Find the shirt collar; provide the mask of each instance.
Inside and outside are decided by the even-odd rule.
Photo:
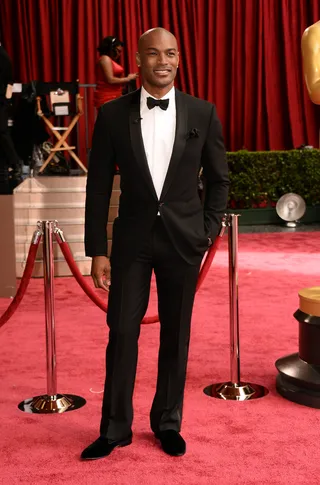
[[[155,99],[157,99],[153,96],[147,92],[145,88],[142,85],[141,90],[141,102],[146,102],[147,97],[151,97]],[[171,100],[175,98],[175,90],[174,85],[169,92],[162,98],[159,99],[167,99]]]

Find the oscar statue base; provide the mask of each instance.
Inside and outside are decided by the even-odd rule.
[[[320,392],[314,391],[300,387],[296,386],[290,381],[286,379],[286,378],[279,374],[276,379],[276,388],[279,394],[283,397],[293,402],[310,407],[320,409]]]
[[[61,413],[78,409],[85,405],[86,401],[83,397],[70,394],[58,394],[53,396],[45,395],[34,397],[23,401],[17,406],[21,411],[29,413],[42,414],[46,414]]]
[[[230,400],[243,401],[255,399],[260,398],[268,394],[268,390],[264,387],[260,385],[249,383],[244,383],[242,382],[238,383],[227,382],[223,383],[212,384],[204,389],[204,393],[209,396],[212,397],[225,400]]]
[[[310,364],[299,358],[299,354],[295,353],[282,358],[278,359],[275,364],[279,372],[276,381],[276,388],[280,395],[293,402],[314,408],[320,408],[320,366]]]

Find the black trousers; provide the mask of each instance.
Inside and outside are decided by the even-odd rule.
[[[112,441],[124,438],[130,434],[133,417],[132,399],[135,379],[138,353],[138,340],[140,332],[140,325],[148,306],[152,269],[155,273],[158,296],[158,307],[160,322],[160,340],[157,387],[150,414],[151,429],[155,432],[170,429],[180,431],[190,335],[190,325],[196,285],[202,256],[196,265],[189,265],[177,253],[170,240],[160,217],[157,217],[154,227],[139,256],[128,268],[121,268],[112,261],[111,274],[111,282],[107,320],[109,328],[109,341],[106,353],[106,379],[105,383],[100,434]]]
[[[8,130],[8,106],[6,101],[0,99],[0,147],[5,157],[5,162],[2,156],[0,156],[0,165],[2,169],[6,166],[16,168],[19,166],[19,158],[14,147],[10,134]]]

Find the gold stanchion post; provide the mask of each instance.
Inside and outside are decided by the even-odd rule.
[[[22,401],[17,407],[22,411],[32,413],[61,413],[82,407],[86,402],[84,398],[75,395],[67,394],[57,394],[56,348],[55,327],[54,296],[54,269],[53,246],[53,235],[56,228],[56,221],[41,221],[43,238],[43,259],[44,281],[45,310],[46,330],[47,379],[47,395],[38,396]]]
[[[208,396],[220,399],[241,401],[259,398],[268,394],[268,390],[264,387],[256,384],[241,382],[240,375],[240,353],[239,330],[239,316],[238,293],[238,222],[239,214],[230,214],[227,216],[228,236],[229,277],[229,304],[230,326],[230,381],[226,382],[213,384],[205,388],[204,391]]]

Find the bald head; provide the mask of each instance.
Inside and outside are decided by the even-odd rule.
[[[163,97],[173,86],[179,61],[179,55],[176,37],[164,28],[157,27],[147,31],[139,38],[138,51],[136,57],[137,63],[140,68],[142,83],[146,90],[152,95],[156,97]]]
[[[148,38],[154,38],[154,33],[156,38],[160,36],[166,36],[166,37],[171,39],[172,45],[176,44],[175,45],[177,49],[177,41],[175,37],[172,33],[165,29],[161,27],[157,27],[149,30],[143,33],[140,37],[138,43],[138,50],[140,53],[143,48],[145,41],[148,41]]]

